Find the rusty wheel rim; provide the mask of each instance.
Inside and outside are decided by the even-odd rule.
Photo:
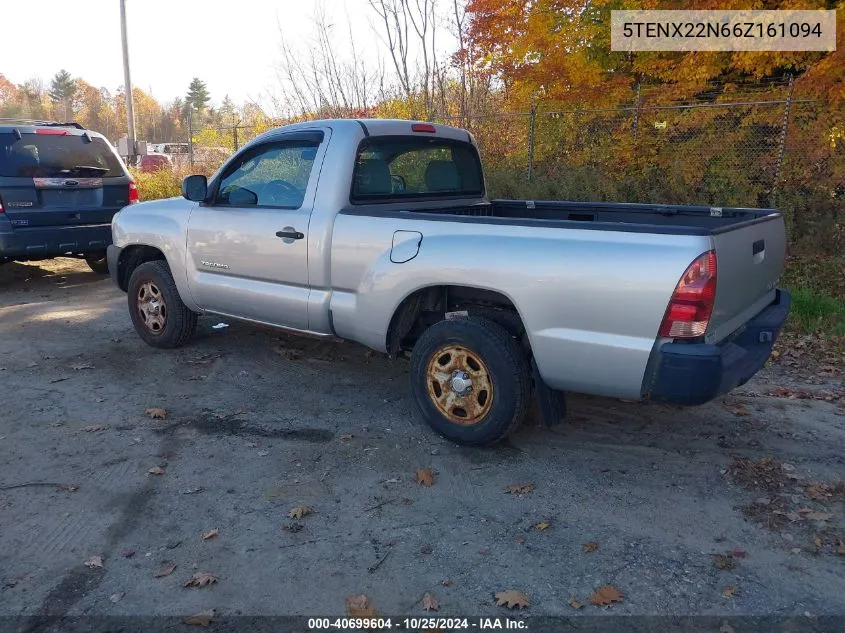
[[[468,426],[480,423],[492,408],[493,392],[493,383],[486,365],[479,355],[465,347],[457,344],[447,344],[437,349],[428,362],[426,374],[427,392],[432,402],[441,414],[455,424]]]
[[[151,281],[146,281],[139,287],[137,295],[137,306],[138,312],[146,328],[153,334],[158,335],[162,333],[165,327],[167,318],[167,307],[162,294],[157,285]]]

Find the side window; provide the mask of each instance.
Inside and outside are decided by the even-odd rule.
[[[302,205],[318,146],[317,142],[297,141],[288,143],[274,143],[259,146],[244,154],[237,163],[231,166],[221,180],[215,204],[222,206],[262,206],[295,209]]]

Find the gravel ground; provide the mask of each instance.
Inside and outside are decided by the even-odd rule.
[[[0,269],[0,615],[186,615],[213,608],[220,614],[344,615],[347,595],[364,594],[379,613],[425,615],[423,595],[430,592],[439,603],[439,615],[515,615],[494,603],[494,593],[515,588],[529,597],[529,615],[805,615],[845,614],[843,520],[843,452],[845,399],[829,401],[765,396],[776,387],[837,393],[843,383],[803,385],[770,369],[726,399],[691,410],[572,395],[569,421],[552,429],[529,423],[506,443],[486,449],[461,448],[441,439],[415,420],[407,393],[407,361],[391,360],[353,344],[314,341],[230,321],[228,328],[212,329],[221,319],[203,318],[196,338],[185,348],[168,352],[147,348],[131,329],[125,296],[79,261],[56,260]],[[590,595],[602,585],[613,585],[623,598],[608,609],[590,604]],[[219,582],[198,589],[183,586],[197,571],[213,574]],[[430,467],[436,479],[430,488],[416,483],[416,471]],[[532,483],[532,492],[508,494],[506,487]],[[772,457],[737,471],[735,459],[758,460]],[[313,513],[292,519],[289,511],[306,505]],[[166,419],[151,419],[149,408],[166,409]],[[819,494],[807,493],[808,484],[827,482]],[[214,528],[220,533],[204,541],[201,535]],[[84,565],[99,556],[103,567]]]

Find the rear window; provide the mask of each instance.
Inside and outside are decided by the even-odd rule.
[[[359,147],[356,159],[351,196],[352,202],[391,202],[413,199],[419,199],[481,196],[483,192],[481,164],[476,149],[469,143],[441,138],[403,136],[399,137],[373,137],[364,140]]]
[[[66,176],[87,177],[116,177],[125,175],[122,164],[103,139],[94,136],[89,143],[83,136],[71,135],[59,135],[23,133],[19,140],[13,133],[0,133],[0,176],[11,177],[62,177]]]

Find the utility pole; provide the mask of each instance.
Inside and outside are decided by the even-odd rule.
[[[126,0],[120,0],[120,13],[124,79],[126,105],[128,129],[128,148],[129,154],[128,158],[129,164],[134,164],[137,156],[135,122],[131,79],[130,72],[126,17]]]

